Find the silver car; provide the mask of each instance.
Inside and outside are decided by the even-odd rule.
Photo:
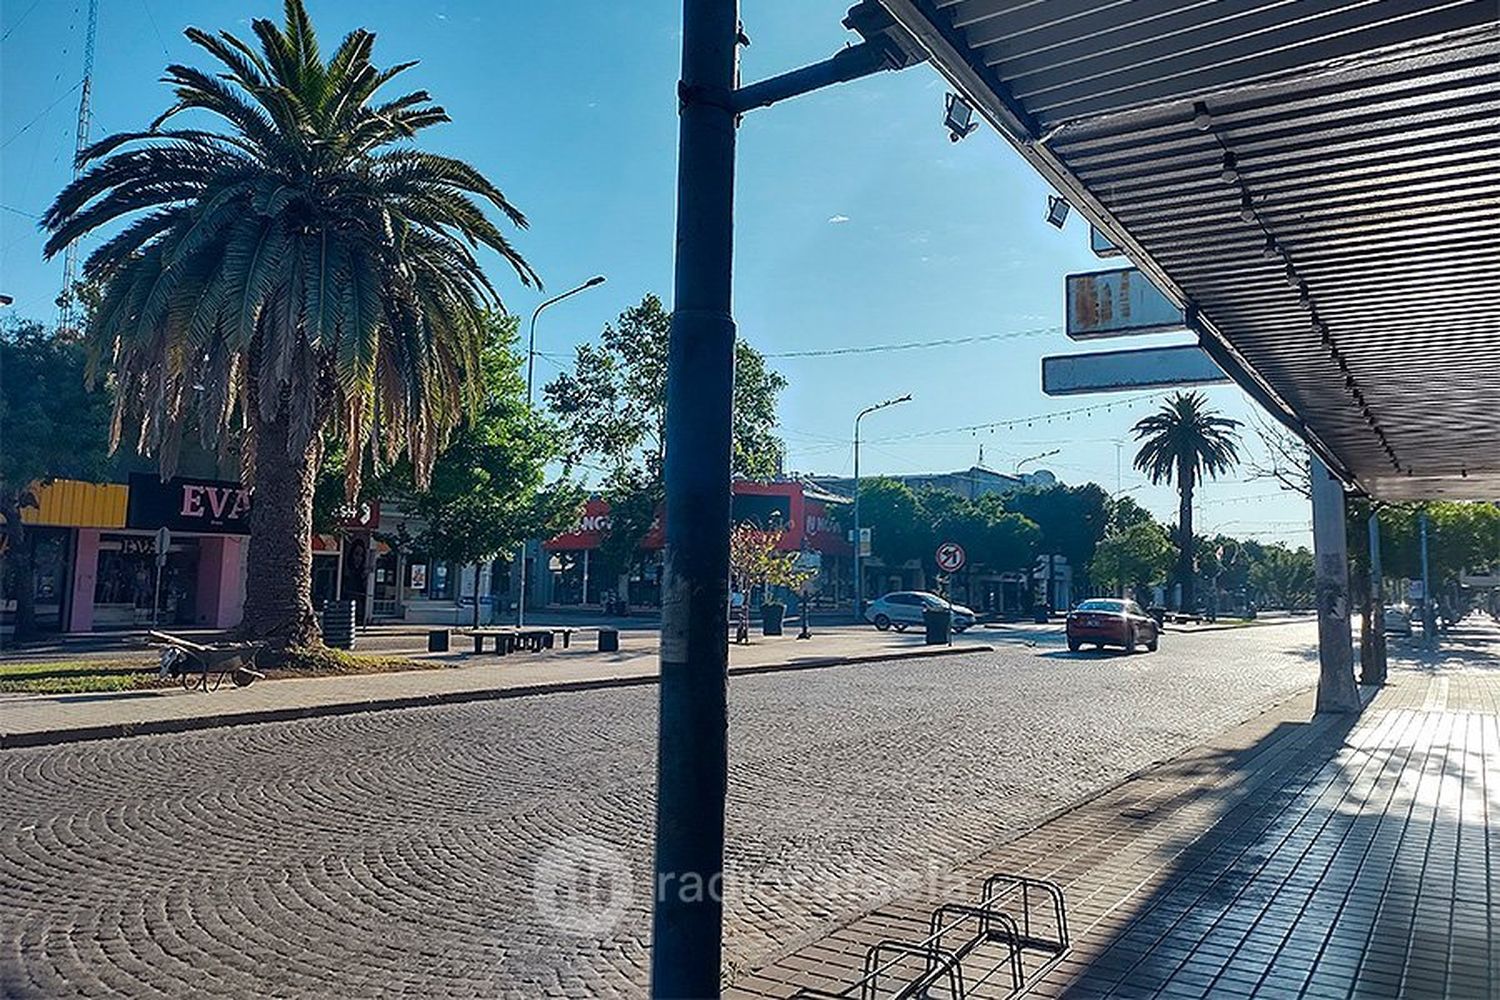
[[[928,608],[949,608],[948,602],[939,596],[926,592],[891,592],[870,603],[865,612],[865,620],[875,625],[881,631],[893,628],[898,631],[904,631],[911,625],[924,625],[923,612]],[[959,604],[953,604],[953,630],[961,633],[975,623],[977,616],[973,610]]]

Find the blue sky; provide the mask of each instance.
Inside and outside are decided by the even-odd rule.
[[[953,347],[816,358],[773,358],[790,382],[780,410],[792,470],[849,472],[851,420],[861,406],[910,391],[915,400],[864,421],[863,473],[967,468],[983,446],[986,465],[1007,472],[1020,459],[1056,448],[1060,454],[1027,466],[1051,468],[1064,482],[1094,481],[1115,490],[1117,445],[1150,401],[979,434],[944,429],[1063,411],[1114,399],[1106,396],[1050,400],[1039,389],[1039,358],[1080,349],[1060,334],[1063,275],[1110,265],[1089,253],[1087,226],[1076,216],[1061,233],[1044,222],[1047,187],[1002,140],[985,129],[954,145],[941,127],[944,87],[934,70],[921,66],[823,91],[747,116],[739,138],[735,309],[741,335],[766,354],[1010,333],[1017,336]],[[309,1],[327,48],[355,25],[377,31],[377,63],[422,59],[402,80],[431,91],[455,121],[426,133],[426,146],[473,162],[528,214],[532,227],[515,240],[555,293],[599,272],[609,281],[548,311],[539,325],[539,378],[553,374],[575,345],[648,290],[671,302],[679,8],[677,0],[411,3],[407,0]],[[0,283],[20,314],[51,318],[62,263],[42,261],[34,218],[69,178],[86,3],[76,0],[5,0],[0,24]],[[101,0],[94,88],[94,136],[146,125],[171,99],[158,77],[167,61],[204,62],[180,33],[187,24],[248,34],[251,16],[280,17],[272,0]],[[749,45],[742,76],[755,80],[827,56],[851,38],[840,25],[848,0],[742,0]],[[1307,504],[1243,473],[1201,489],[1200,529],[1308,545]],[[1175,518],[1175,495],[1130,471],[1128,442],[1120,485],[1163,518]],[[543,295],[518,287],[497,263],[493,272],[512,310],[528,315]],[[1214,405],[1243,420],[1255,409],[1237,388],[1210,389]]]

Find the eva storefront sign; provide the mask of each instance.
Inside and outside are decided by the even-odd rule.
[[[177,477],[164,483],[156,476],[149,474],[131,474],[129,481],[126,527],[140,529],[167,529],[184,532],[244,535],[250,530],[250,492],[237,482]]]

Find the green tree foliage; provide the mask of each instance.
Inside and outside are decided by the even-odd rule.
[[[1042,536],[1036,524],[1025,516],[1008,511],[1000,496],[988,495],[972,500],[949,491],[930,489],[914,491],[897,479],[878,477],[861,483],[861,523],[872,531],[872,552],[891,566],[919,559],[929,574],[938,572],[934,562],[936,547],[944,541],[955,541],[965,549],[968,573],[977,570],[1001,572],[1027,569],[1033,561]]]
[[[492,317],[488,327],[490,335],[482,354],[484,397],[476,413],[460,426],[434,466],[429,484],[423,490],[413,481],[406,496],[407,505],[426,525],[415,542],[436,559],[474,565],[496,556],[511,556],[527,538],[549,537],[567,528],[577,516],[584,498],[581,489],[566,480],[544,483],[545,466],[562,455],[558,435],[525,402],[520,358],[515,352],[515,318]]]
[[[610,527],[603,535],[597,554],[606,577],[617,577],[629,572],[641,563],[643,556],[641,544],[658,520],[665,497],[661,477],[652,477],[637,469],[626,468],[610,476],[602,492],[610,508]]]
[[[916,495],[906,484],[893,478],[877,477],[861,482],[859,502],[861,527],[870,529],[872,554],[876,555],[888,565],[898,566],[910,560],[927,558],[930,554],[927,550],[932,547],[932,534],[930,522],[925,522]]]
[[[666,380],[671,315],[656,295],[648,293],[639,304],[624,310],[613,324],[606,324],[598,342],[577,347],[572,371],[563,373],[545,387],[546,400],[566,430],[573,459],[597,458],[612,472],[634,467],[653,479],[660,479],[665,454]],[[767,366],[763,357],[744,341],[735,342],[734,428],[734,474],[751,478],[769,478],[780,471],[785,447],[775,433],[777,397],[786,384],[785,378]]]
[[[1304,609],[1312,606],[1315,592],[1315,567],[1312,553],[1304,546],[1294,549],[1278,543],[1262,547],[1259,558],[1249,566],[1248,579],[1254,598],[1260,605],[1292,609]]]
[[[1024,489],[1008,495],[1004,498],[1005,509],[1030,519],[1041,531],[1041,551],[1065,556],[1071,566],[1083,569],[1093,559],[1095,547],[1104,534],[1109,514],[1109,497],[1100,486],[1089,483],[1078,486],[1064,486],[1060,484]]]
[[[57,478],[96,480],[106,471],[111,406],[106,395],[85,391],[86,351],[77,343],[51,335],[41,324],[21,320],[0,331],[0,517],[3,521],[3,569],[0,573],[0,595],[16,599],[15,639],[24,640],[34,629],[34,567],[21,510],[36,504],[33,488]]]
[[[1493,503],[1441,501],[1422,504],[1399,504],[1381,505],[1378,515],[1382,539],[1382,570],[1388,579],[1421,579],[1420,540],[1420,517],[1425,510],[1428,518],[1428,551],[1429,573],[1435,592],[1448,592],[1454,589],[1462,572],[1500,565],[1500,507]],[[1351,516],[1350,530],[1351,542],[1367,530],[1364,521]],[[1368,545],[1361,540],[1360,550]]]
[[[1132,523],[1100,540],[1088,568],[1089,579],[1096,585],[1121,593],[1151,586],[1163,580],[1172,563],[1173,549],[1166,530],[1152,519]]]
[[[1231,469],[1238,461],[1238,421],[1220,415],[1208,407],[1206,397],[1197,392],[1177,392],[1158,411],[1143,418],[1134,425],[1133,433],[1141,445],[1133,464],[1154,483],[1175,481],[1179,494],[1178,543],[1178,580],[1182,586],[1182,601],[1185,608],[1194,608],[1194,541],[1192,500],[1196,485],[1202,477],[1215,478]]]
[[[610,525],[599,553],[608,572],[625,573],[639,562],[638,548],[656,520],[664,495],[663,475],[666,441],[666,381],[671,315],[656,295],[647,293],[639,304],[628,308],[603,329],[598,343],[577,346],[572,370],[561,374],[544,388],[546,401],[564,429],[569,462],[600,462],[607,476],[602,493],[611,506]],[[770,478],[780,471],[785,447],[775,432],[777,399],[787,380],[766,366],[764,358],[744,341],[736,341],[732,473],[751,478]]]
[[[326,429],[354,456],[376,451],[384,463],[408,454],[418,483],[425,483],[450,433],[480,400],[484,313],[500,300],[473,253],[481,245],[497,253],[527,285],[536,275],[481,207],[485,203],[519,228],[526,220],[496,187],[466,163],[405,145],[420,130],[450,120],[423,90],[383,99],[378,91],[412,62],[380,70],[369,61],[375,37],[364,29],[351,32],[328,58],[323,56],[301,0],[286,0],[284,27],[260,18],[250,23],[259,45],[190,28],[187,37],[221,64],[217,73],[174,64],[165,72],[178,100],[144,131],[113,134],[82,153],[85,172],[62,192],[44,216],[50,256],[86,234],[123,222],[85,261],[84,275],[103,289],[87,334],[94,354],[109,365],[116,390],[116,440],[122,418],[139,414],[144,448],[158,453],[164,475],[173,470],[184,425],[193,417],[206,442],[242,422],[247,427],[246,474],[255,483],[245,607],[245,631],[310,639],[316,636],[310,605],[312,497]],[[351,495],[364,462],[346,461]],[[195,115],[193,127],[176,124],[184,111]]]

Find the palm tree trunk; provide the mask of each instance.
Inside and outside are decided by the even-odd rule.
[[[1194,469],[1187,462],[1179,462],[1178,477],[1180,499],[1179,510],[1179,549],[1178,576],[1181,587],[1181,610],[1190,612],[1195,608],[1194,593],[1194,560],[1193,495],[1195,487]]]
[[[284,416],[272,421],[255,420],[255,478],[251,517],[251,531],[247,554],[246,595],[241,632],[248,637],[273,639],[295,646],[318,644],[320,635],[311,603],[312,551],[312,507],[318,460],[316,435],[301,455],[288,454],[288,423]]]

